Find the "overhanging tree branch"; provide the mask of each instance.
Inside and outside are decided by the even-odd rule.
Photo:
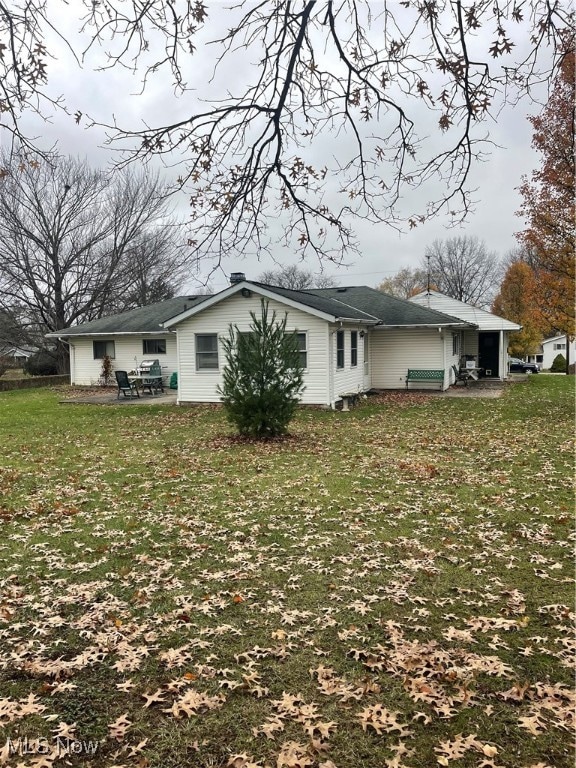
[[[83,33],[90,37],[83,54],[100,57],[99,69],[127,68],[140,77],[143,90],[151,78],[166,70],[176,91],[192,103],[189,114],[174,121],[147,121],[142,128],[124,124],[123,116],[106,124],[111,146],[125,151],[120,164],[156,156],[181,169],[173,187],[189,191],[192,217],[190,243],[198,257],[213,256],[218,261],[223,253],[251,247],[266,248],[283,237],[302,254],[337,261],[355,247],[353,224],[355,217],[396,227],[415,226],[443,212],[457,222],[470,211],[473,164],[490,142],[482,121],[553,75],[560,57],[559,40],[574,21],[569,2],[533,0],[522,4],[493,0],[466,5],[458,0],[414,0],[385,4],[353,0],[320,0],[238,3],[226,11],[232,28],[225,36],[218,32],[219,16],[199,0],[177,3],[166,0],[107,0],[99,4],[81,0]],[[46,87],[48,52],[44,49],[43,30],[52,22],[45,0],[16,0],[13,8],[0,1],[0,33],[10,41],[12,54],[0,62],[0,96],[11,130],[20,136],[19,111],[51,96]],[[187,80],[191,59],[199,50],[215,59],[214,75],[207,91],[196,96]],[[424,205],[405,207],[406,191],[418,188],[429,190]]]

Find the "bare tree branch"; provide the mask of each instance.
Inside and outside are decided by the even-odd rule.
[[[364,0],[279,0],[275,2],[237,3],[226,9],[227,34],[218,33],[217,5],[207,7],[199,0],[81,0],[81,34],[90,38],[82,53],[100,57],[99,69],[126,68],[140,77],[142,90],[157,73],[169,72],[176,97],[184,95],[191,108],[186,116],[137,127],[124,124],[122,115],[106,124],[110,146],[125,152],[120,164],[157,157],[182,169],[175,187],[189,191],[192,217],[190,243],[198,257],[213,257],[218,264],[223,254],[253,247],[263,251],[282,238],[302,255],[339,262],[356,247],[352,225],[358,218],[399,228],[416,226],[442,213],[457,223],[471,211],[472,168],[491,146],[485,120],[553,76],[560,57],[559,39],[574,22],[569,0],[534,0],[518,4],[509,0],[482,0],[470,5],[457,0],[406,0],[398,4]],[[44,0],[17,0],[9,6],[0,0],[0,108],[7,119],[1,125],[22,140],[19,116],[24,107],[42,112],[43,100],[52,98],[46,86],[49,54],[44,43],[45,29],[59,30]],[[189,90],[190,63],[200,50],[214,62],[214,76],[204,93]],[[407,190],[425,189],[427,201],[417,206],[405,203]]]
[[[481,307],[490,305],[498,289],[502,276],[502,266],[496,254],[488,251],[484,242],[475,237],[459,236],[442,241],[437,240],[427,247],[421,265],[421,270],[430,277],[430,283],[440,292],[466,303]]]

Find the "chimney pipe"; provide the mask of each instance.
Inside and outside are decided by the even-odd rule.
[[[233,285],[241,282],[245,280],[246,278],[245,273],[241,272],[234,272],[230,274],[230,284]]]

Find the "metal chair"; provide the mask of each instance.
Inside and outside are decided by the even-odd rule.
[[[115,371],[115,375],[118,388],[117,399],[119,399],[122,392],[125,397],[134,397],[134,393],[136,393],[136,397],[140,398],[137,381],[129,381],[128,375],[126,371]]]
[[[468,386],[469,381],[469,377],[464,370],[466,369],[460,370],[454,365],[452,365],[452,369],[455,377],[455,386],[459,382],[463,382],[465,386]]]

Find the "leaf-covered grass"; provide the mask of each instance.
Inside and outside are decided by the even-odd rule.
[[[58,404],[59,392],[33,391],[0,394],[0,590],[0,760],[11,766],[180,767],[411,768],[452,765],[456,768],[560,768],[572,766],[573,699],[573,377],[538,376],[508,388],[501,399],[451,398],[401,393],[371,399],[350,413],[301,410],[287,439],[260,443],[235,440],[219,407],[101,407]]]

